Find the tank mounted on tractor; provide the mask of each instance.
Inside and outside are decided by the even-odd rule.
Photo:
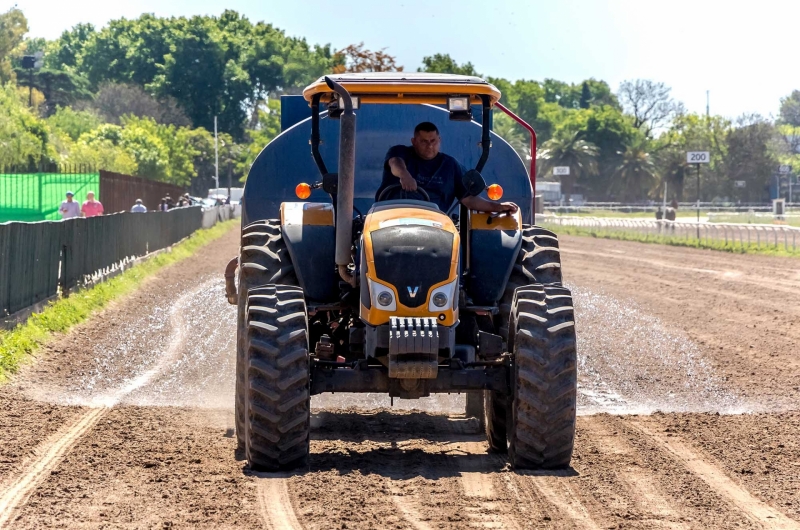
[[[333,75],[319,79],[298,96],[282,97],[282,132],[260,153],[250,170],[244,190],[240,256],[230,261],[225,274],[228,301],[238,306],[235,418],[237,439],[251,467],[264,470],[292,469],[308,463],[311,395],[329,392],[348,393],[379,392],[411,400],[435,393],[466,393],[466,414],[480,419],[491,451],[506,453],[515,468],[561,468],[569,465],[573,448],[576,406],[576,341],[571,292],[563,286],[557,236],[533,224],[532,197],[535,173],[535,132],[499,102],[501,92],[481,78],[455,75],[374,73]],[[469,168],[461,182],[468,196],[486,195],[488,178],[492,199],[503,193],[520,207],[516,212],[492,213],[472,211],[456,201],[447,212],[431,202],[422,185],[415,194],[392,185],[375,201],[387,148],[404,141],[416,123],[436,123],[448,152]],[[510,145],[491,131],[493,109],[504,111],[531,132],[531,173]],[[338,156],[336,171],[326,165]]]

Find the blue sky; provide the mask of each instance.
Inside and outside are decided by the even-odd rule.
[[[451,54],[459,62],[471,61],[481,73],[513,79],[556,79],[575,82],[591,77],[608,81],[614,91],[624,79],[647,78],[664,82],[673,88],[673,95],[692,111],[705,112],[706,90],[710,90],[712,113],[733,117],[744,113],[777,114],[780,98],[800,87],[800,25],[800,1],[762,0],[737,8],[733,2],[704,0],[555,0],[431,1],[417,0],[324,2],[316,0],[275,1],[229,0],[222,2],[206,0],[127,0],[123,2],[20,0],[16,3],[30,21],[31,35],[53,38],[80,21],[101,26],[116,17],[134,18],[146,11],[162,16],[220,13],[223,8],[238,10],[252,20],[264,20],[286,30],[287,34],[306,37],[311,43],[330,43],[336,48],[363,41],[368,49],[387,48],[407,70],[416,70],[423,56],[439,52]]]

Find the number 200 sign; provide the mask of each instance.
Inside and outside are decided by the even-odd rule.
[[[709,152],[687,152],[687,163],[694,164],[706,164],[710,162],[710,157]]]

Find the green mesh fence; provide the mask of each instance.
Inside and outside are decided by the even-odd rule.
[[[57,220],[61,218],[58,210],[61,203],[65,198],[66,191],[74,192],[76,201],[80,203],[84,202],[87,191],[95,191],[96,199],[102,201],[99,195],[99,173],[66,174],[52,173],[6,174],[0,173],[0,223],[11,221],[26,221]]]

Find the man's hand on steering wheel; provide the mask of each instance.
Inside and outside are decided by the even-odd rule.
[[[403,190],[411,192],[416,191],[418,186],[416,180],[407,172],[403,172],[406,174],[402,174],[400,178],[399,176],[400,184]]]

